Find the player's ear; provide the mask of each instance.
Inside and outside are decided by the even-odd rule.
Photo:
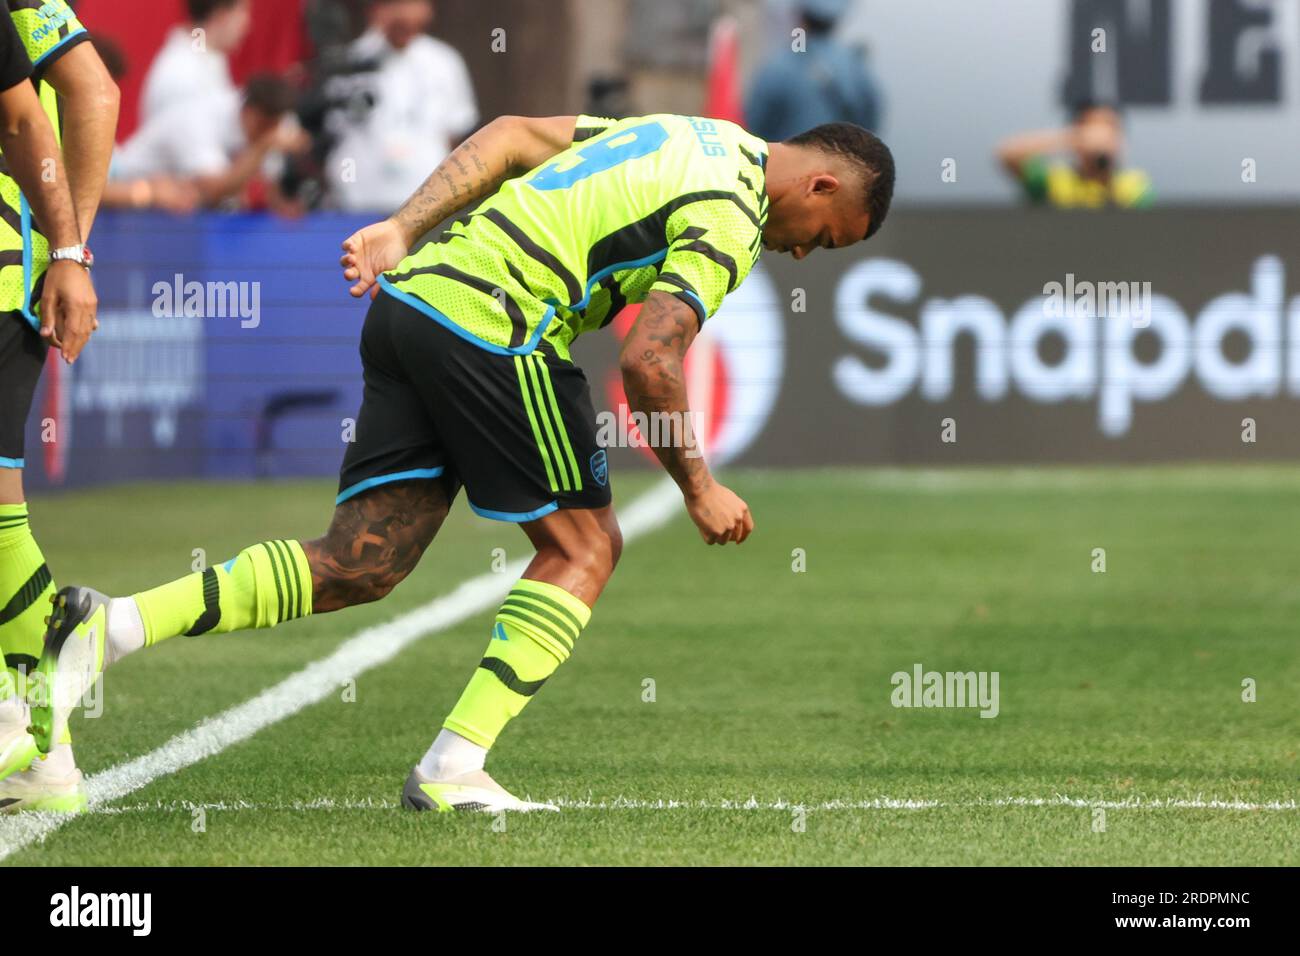
[[[830,173],[815,174],[810,180],[808,191],[810,195],[820,195],[826,198],[832,197],[840,188],[840,181],[836,176]]]

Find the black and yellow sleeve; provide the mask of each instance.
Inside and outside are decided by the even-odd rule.
[[[668,221],[668,250],[657,279],[650,289],[666,292],[682,300],[695,311],[701,325],[718,310],[725,296],[736,289],[748,274],[761,249],[761,220],[743,196],[737,194],[730,198],[714,197],[689,204],[676,212]]]
[[[3,34],[0,38],[0,91],[9,90],[32,76],[32,67],[12,20],[0,25],[0,30]]]
[[[40,79],[49,67],[68,51],[80,43],[89,40],[89,35],[66,0],[6,0],[10,15],[34,69],[35,78]]]

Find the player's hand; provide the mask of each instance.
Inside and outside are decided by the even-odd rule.
[[[408,247],[401,228],[390,219],[364,228],[350,236],[343,244],[344,255],[340,259],[346,281],[353,283],[349,291],[352,296],[359,298],[369,291],[373,300],[379,289],[377,282],[378,276],[396,267],[408,254]]]
[[[706,543],[711,544],[742,543],[754,529],[754,523],[747,504],[731,490],[720,484],[711,481],[704,489],[698,492],[686,494],[685,499],[688,512]]]
[[[88,271],[78,263],[62,260],[51,263],[46,273],[41,304],[41,336],[49,341],[69,364],[75,361],[98,326],[97,314],[98,300]]]

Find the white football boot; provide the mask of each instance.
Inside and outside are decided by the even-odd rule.
[[[29,711],[25,702],[15,696],[0,702],[0,782],[28,767],[38,754],[35,741],[28,729],[30,721]]]
[[[403,788],[402,805],[411,810],[444,812],[475,811],[494,813],[501,811],[527,812],[534,811],[558,811],[559,807],[549,804],[528,802],[518,799],[498,784],[483,770],[470,771],[444,780],[433,781],[425,779],[417,768],[413,768]]]
[[[36,691],[29,695],[31,707],[31,732],[41,753],[50,753],[55,742],[67,739],[68,717],[101,674],[105,665],[108,597],[87,587],[64,587],[51,600],[53,608],[47,623],[43,653],[36,669]]]
[[[82,773],[76,767],[70,744],[62,743],[54,746],[48,755],[38,757],[25,769],[0,782],[0,813],[14,813],[22,811],[70,813],[83,812],[87,806],[87,795]]]

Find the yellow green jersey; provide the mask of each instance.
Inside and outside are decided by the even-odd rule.
[[[1141,169],[1129,168],[1116,171],[1106,182],[1082,177],[1074,167],[1063,163],[1049,163],[1041,157],[1034,157],[1024,164],[1021,174],[1021,183],[1029,200],[1062,208],[1078,208],[1095,209],[1111,206],[1123,208],[1146,208],[1152,205],[1154,197],[1150,179]]]
[[[768,208],[765,179],[767,144],[731,122],[658,113],[619,121],[581,115],[570,147],[523,176],[506,181],[497,192],[379,279],[382,289],[487,350],[505,354],[527,354],[545,340],[564,359],[575,336],[605,326],[626,304],[640,302],[655,289],[688,303],[703,323],[747,276],[759,254]]]
[[[0,313],[19,313],[34,326],[38,326],[37,308],[43,277],[48,264],[49,244],[32,217],[30,208],[0,155]],[[7,8],[34,68],[33,78],[42,105],[60,142],[60,123],[56,91],[41,77],[53,62],[78,43],[90,38],[65,0],[7,0]]]

